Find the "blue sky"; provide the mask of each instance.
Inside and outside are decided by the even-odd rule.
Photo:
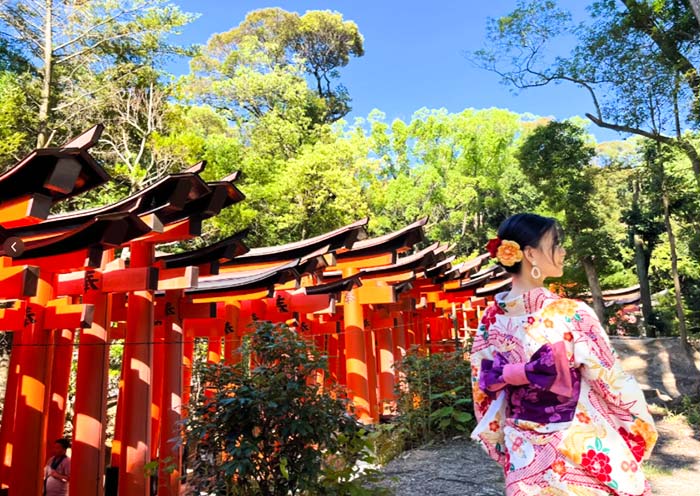
[[[525,90],[516,94],[500,83],[496,75],[475,67],[467,59],[465,52],[482,47],[485,42],[485,29],[488,17],[498,17],[509,12],[515,5],[515,0],[499,0],[491,2],[472,0],[403,0],[373,0],[320,1],[280,0],[270,2],[246,0],[174,0],[183,10],[201,14],[199,18],[184,29],[180,41],[184,43],[205,43],[211,34],[228,30],[238,25],[249,11],[266,7],[278,7],[301,14],[310,9],[334,10],[356,23],[364,37],[365,55],[350,62],[341,72],[341,80],[351,94],[353,111],[347,118],[366,117],[374,107],[384,112],[388,121],[398,118],[408,121],[418,108],[445,108],[451,112],[458,112],[466,108],[480,109],[494,107],[505,108],[518,113],[529,113],[561,119],[591,111],[590,99],[584,90],[565,84]],[[620,134],[590,125],[589,129],[599,141],[624,138]],[[189,70],[185,61],[168,67],[172,72],[185,73]],[[580,1],[563,0],[562,5],[582,12]]]

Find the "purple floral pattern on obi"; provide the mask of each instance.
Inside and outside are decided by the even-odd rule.
[[[529,384],[552,392],[562,396],[570,397],[572,393],[569,367],[565,345],[561,341],[556,343],[543,345],[534,353],[529,361],[525,363],[510,363],[503,353],[495,352],[493,360],[486,359],[482,360],[479,381],[479,385],[482,390],[491,393],[498,391],[506,386],[519,386]]]
[[[492,360],[486,359],[482,360],[478,386],[488,394],[492,395],[505,388],[510,400],[510,418],[541,423],[570,421],[573,417],[576,407],[580,390],[580,372],[569,368],[564,342],[560,342],[553,344],[545,344],[536,351],[527,363],[510,363],[504,353],[495,352]]]
[[[577,369],[570,369],[572,392],[571,397],[562,396],[544,389],[537,385],[514,386],[508,387],[510,411],[508,417],[514,419],[542,423],[567,422],[573,419],[578,401],[581,387],[581,372]]]

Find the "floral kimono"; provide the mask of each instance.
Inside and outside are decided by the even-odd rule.
[[[639,464],[649,456],[658,436],[642,392],[634,378],[624,372],[594,312],[585,303],[559,297],[543,288],[537,288],[513,300],[504,300],[505,292],[496,296],[496,304],[486,309],[473,344],[471,358],[474,407],[478,424],[472,435],[505,470],[507,496],[534,495],[651,495]]]

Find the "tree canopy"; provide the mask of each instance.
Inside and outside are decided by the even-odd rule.
[[[320,234],[368,216],[370,233],[378,236],[426,216],[429,239],[448,243],[459,261],[481,252],[504,218],[527,210],[557,217],[568,232],[569,263],[560,287],[575,294],[641,283],[649,297],[667,291],[681,294],[682,309],[691,327],[698,325],[700,269],[696,257],[700,243],[697,209],[699,96],[696,66],[700,25],[685,1],[591,1],[586,17],[578,23],[554,1],[520,1],[513,12],[488,24],[489,45],[472,56],[517,90],[559,82],[578,85],[591,96],[590,123],[638,135],[635,139],[597,144],[585,130],[581,119],[563,122],[501,109],[418,109],[409,119],[390,119],[379,109],[348,123],[352,100],[343,82],[343,69],[364,54],[365,42],[358,26],[335,11],[310,11],[300,14],[274,7],[253,11],[224,33],[213,34],[203,47],[181,46],[175,35],[195,17],[165,0],[66,2],[5,2],[0,8],[0,156],[7,167],[38,143],[55,144],[99,121],[107,126],[95,152],[115,178],[106,189],[66,202],[66,208],[77,209],[112,202],[203,159],[209,163],[203,176],[212,181],[241,170],[239,185],[247,199],[206,222],[203,244],[247,228],[247,244],[253,247],[290,242]],[[677,319],[676,303],[655,301],[656,322],[660,331],[669,332]],[[170,57],[189,59],[190,73],[178,78],[164,70]],[[562,53],[556,42],[563,36],[574,37],[573,50]]]

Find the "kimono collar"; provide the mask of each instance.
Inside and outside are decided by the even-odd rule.
[[[558,297],[546,289],[541,287],[531,290],[519,296],[512,299],[506,299],[508,292],[499,293],[495,295],[495,300],[497,305],[507,316],[512,317],[532,314],[540,310],[544,305],[547,300]]]

